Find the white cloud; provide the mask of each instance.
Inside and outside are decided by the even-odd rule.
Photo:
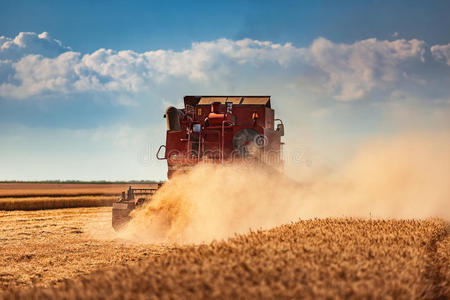
[[[21,32],[13,39],[2,36],[0,36],[0,60],[17,60],[26,55],[33,54],[38,54],[47,57],[55,57],[64,52],[71,49],[63,46],[59,40],[52,39],[47,32],[45,32],[38,34],[31,32]]]
[[[26,56],[17,62],[12,64],[15,71],[14,79],[21,81],[20,85],[13,84],[0,86],[0,91],[8,93],[14,97],[20,98],[24,98],[38,94],[47,91],[55,91],[66,92],[74,89],[73,83],[75,83],[78,77],[76,73],[76,65],[79,60],[79,53],[73,52],[66,52],[54,58],[46,58],[39,55],[30,55]]]
[[[311,60],[314,65],[328,76],[327,85],[335,97],[340,100],[353,100],[360,99],[366,95],[369,91],[376,87],[382,87],[387,84],[398,81],[402,75],[402,68],[398,66],[403,62],[409,59],[424,61],[425,45],[424,41],[413,40],[379,41],[375,39],[369,39],[357,42],[353,44],[335,44],[323,38],[319,38],[311,45],[309,53],[312,58]]]
[[[446,62],[446,64],[450,66],[450,43],[446,45],[435,45],[431,47],[431,52],[434,58],[437,60]]]
[[[53,95],[88,92],[107,92],[134,93],[149,91],[161,85],[175,86],[181,82],[213,87],[220,87],[232,82],[240,90],[252,84],[278,80],[288,86],[298,84],[300,77],[311,77],[302,81],[312,85],[329,97],[344,101],[361,99],[371,92],[408,79],[407,64],[412,61],[420,63],[424,62],[425,42],[416,40],[379,41],[375,39],[368,39],[349,44],[337,44],[323,38],[316,39],[309,48],[298,48],[289,43],[283,44],[246,39],[236,41],[224,39],[207,42],[192,43],[192,47],[183,51],[161,50],[138,53],[131,50],[123,51],[116,51],[109,49],[100,49],[92,53],[83,55],[63,47],[59,41],[50,38],[47,34],[21,33],[15,39],[0,38],[1,47],[6,49],[2,54],[0,61],[0,97],[24,99],[31,97],[49,94]]]

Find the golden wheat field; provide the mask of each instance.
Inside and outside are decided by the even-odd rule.
[[[401,299],[422,298],[449,298],[450,269],[449,262],[450,244],[448,223],[440,219],[414,220],[367,220],[344,218],[304,220],[267,230],[252,231],[227,240],[195,245],[162,245],[133,243],[117,237],[110,227],[110,207],[32,211],[0,211],[0,287],[0,299],[50,299],[111,298],[120,299],[157,298],[389,298]]]

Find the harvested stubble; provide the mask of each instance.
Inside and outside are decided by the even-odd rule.
[[[86,275],[96,270],[108,268],[114,265],[127,263],[169,251],[164,245],[156,245],[152,246],[132,243],[115,238],[114,232],[111,226],[111,208],[105,207],[96,207],[94,208],[80,208],[31,211],[0,211],[0,290],[14,287],[23,288],[30,285],[47,287],[56,285],[63,280],[81,275]]]
[[[71,196],[69,197],[41,197],[15,198],[0,198],[0,210],[5,210],[9,211],[14,210],[30,210],[53,209],[67,208],[86,207],[91,207],[112,206],[112,203],[119,198],[116,196]]]
[[[399,299],[424,298],[448,298],[450,278],[448,222],[432,219],[423,221],[411,220],[322,219],[303,221],[265,231],[259,231],[237,236],[227,241],[195,246],[183,246],[163,255],[146,259],[133,265],[117,267],[111,270],[99,271],[78,279],[65,281],[61,286],[49,289],[33,288],[26,290],[12,289],[3,294],[3,298],[45,298],[50,299],[77,298],[102,299],[106,297],[116,299],[165,298],[320,298],[391,298]]]

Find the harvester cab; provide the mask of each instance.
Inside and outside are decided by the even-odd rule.
[[[281,138],[284,134],[284,123],[279,119],[275,119],[274,111],[271,107],[271,96],[184,96],[184,108],[169,107],[164,115],[167,123],[166,140],[165,145],[160,146],[156,154],[157,159],[166,160],[168,168],[167,176],[169,180],[177,173],[187,172],[200,162],[221,164],[240,163],[249,163],[267,166],[276,169],[282,169],[282,143]],[[160,185],[155,185],[148,189],[134,189],[130,187],[128,191],[123,193],[121,199],[113,204],[112,217],[112,225],[117,230],[129,221],[131,211],[145,202],[149,201]]]

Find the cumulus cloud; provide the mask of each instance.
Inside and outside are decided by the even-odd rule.
[[[118,52],[110,49],[100,49],[92,53],[83,55],[77,52],[67,51],[53,58],[42,55],[27,55],[16,61],[5,61],[4,70],[9,69],[13,72],[3,75],[0,79],[0,96],[15,98],[25,98],[36,95],[48,93],[65,93],[95,91],[138,92],[147,89],[150,85],[163,83],[171,79],[185,79],[191,82],[200,83],[218,81],[235,72],[239,66],[254,68],[262,64],[272,63],[284,67],[292,60],[296,60],[303,50],[294,48],[289,44],[284,45],[248,40],[233,41],[225,39],[210,42],[194,43],[191,48],[183,51],[160,50],[137,53],[130,50]]]
[[[64,52],[71,49],[67,47],[64,47],[60,41],[55,39],[51,38],[49,34],[45,32],[38,34],[31,32],[21,32],[13,39],[4,36],[0,36],[0,60],[17,60],[26,55],[33,54],[38,54],[47,57],[55,57]]]
[[[410,59],[424,61],[425,45],[423,41],[414,40],[379,41],[375,39],[369,39],[357,42],[353,44],[335,44],[323,38],[319,38],[311,45],[309,53],[312,63],[327,75],[326,84],[338,100],[353,100],[360,99],[366,95],[369,91],[376,87],[381,87],[389,83],[397,82],[404,75],[402,69],[399,65],[403,62]]]
[[[47,91],[60,92],[67,92],[76,90],[76,83],[79,77],[76,70],[76,65],[79,60],[80,54],[75,52],[66,52],[54,58],[46,58],[40,55],[27,55],[17,62],[12,64],[15,71],[13,79],[21,84],[15,84],[11,82],[0,85],[0,93],[19,98],[24,98],[43,93]]]
[[[298,84],[300,77],[309,77],[308,84],[323,92],[329,97],[344,101],[361,99],[371,92],[403,80],[408,80],[408,62],[423,63],[426,47],[424,41],[410,40],[381,41],[374,39],[368,39],[349,44],[334,43],[324,38],[318,38],[309,47],[301,48],[288,43],[284,44],[246,39],[236,41],[225,39],[195,43],[188,49],[182,51],[160,50],[138,53],[132,50],[116,51],[109,49],[100,49],[92,53],[84,54],[72,51],[56,40],[50,38],[47,34],[21,33],[13,39],[1,37],[0,68],[0,97],[24,99],[36,96],[91,92],[108,92],[135,93],[149,90],[162,84],[175,85],[181,81],[204,86],[217,86],[233,80],[239,84],[273,78],[282,81],[288,86]],[[433,55],[441,55],[442,50],[434,50]]]
[[[446,45],[435,45],[430,48],[431,52],[434,58],[437,60],[446,62],[446,64],[450,66],[450,43]]]

